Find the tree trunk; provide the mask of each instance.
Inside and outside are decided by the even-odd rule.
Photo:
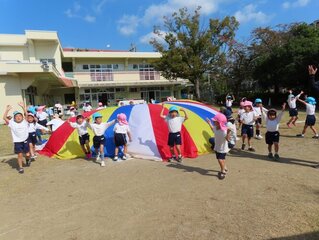
[[[195,97],[198,101],[201,97],[200,92],[200,83],[199,79],[195,79],[194,84],[195,82]]]

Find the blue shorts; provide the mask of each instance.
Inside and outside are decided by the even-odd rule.
[[[217,159],[221,160],[225,160],[226,158],[226,153],[223,153],[215,152],[216,156]]]
[[[273,132],[266,132],[265,138],[266,142],[266,144],[270,144],[271,145],[275,143],[279,143],[280,133],[277,131]]]
[[[174,147],[176,145],[180,145],[182,144],[181,133],[179,132],[175,132],[177,133],[169,133],[168,142],[168,144],[170,147]]]
[[[81,136],[79,136],[79,139],[80,145],[85,145],[87,140],[89,142],[90,141],[90,137],[88,133],[85,134]]]
[[[34,146],[37,142],[37,136],[36,132],[31,132],[30,134],[29,132],[28,143],[32,143]]]
[[[26,141],[22,142],[14,142],[14,151],[16,154],[23,153],[28,153],[30,151],[29,147],[29,143],[27,139]]]
[[[93,139],[93,144],[94,148],[99,148],[100,146],[105,144],[105,137],[103,136],[94,136]]]
[[[241,132],[241,136],[246,135],[247,135],[248,138],[252,138],[254,133],[254,130],[253,125],[249,125],[243,124],[242,127]]]
[[[316,122],[316,118],[315,115],[307,115],[305,123],[305,125],[310,126],[314,126]]]
[[[298,116],[298,112],[297,108],[290,108],[289,111],[289,116],[292,117]]]

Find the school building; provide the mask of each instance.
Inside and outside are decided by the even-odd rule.
[[[169,95],[180,99],[190,84],[186,79],[169,80],[162,77],[160,73],[154,70],[152,63],[161,56],[158,52],[141,52],[64,48],[61,45],[57,32],[26,30],[24,34],[0,34],[0,111],[1,117],[7,104],[17,107],[16,103],[22,101],[32,105],[44,104],[51,106],[58,101],[62,104],[69,104],[73,101],[79,102],[90,101],[94,107],[99,102],[114,104],[119,100],[142,99],[148,101],[152,99],[160,101],[165,100]]]

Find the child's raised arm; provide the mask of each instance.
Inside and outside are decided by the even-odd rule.
[[[302,100],[299,98],[297,98],[297,100],[305,105],[307,105],[307,103],[303,100]]]
[[[206,118],[206,121],[209,125],[213,132],[214,132],[214,129],[210,119],[208,118]]]
[[[24,115],[24,117],[27,117],[27,110],[25,104],[22,102],[18,103],[18,105],[22,108]]]
[[[181,108],[180,111],[184,113],[185,120],[189,119],[188,118],[188,116],[185,110],[186,109]]]
[[[162,105],[162,109],[160,115],[161,118],[166,118],[166,116],[164,114],[164,103],[160,104]]]
[[[10,119],[7,117],[9,112],[12,108],[12,106],[8,105],[7,106],[3,116],[3,119],[6,123],[7,125],[9,123]]]
[[[282,118],[286,107],[286,103],[283,103],[282,107],[282,111],[278,114],[277,118],[278,122],[280,122]]]

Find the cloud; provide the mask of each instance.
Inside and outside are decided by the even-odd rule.
[[[177,11],[181,8],[185,7],[192,11],[201,5],[201,13],[204,15],[208,15],[217,12],[219,4],[222,2],[225,2],[225,0],[199,0],[195,1],[189,0],[168,0],[160,4],[153,4],[146,8],[141,16],[131,15],[124,15],[118,22],[118,29],[122,34],[127,33],[123,35],[130,35],[136,32],[137,28],[140,23],[147,26],[155,24],[163,21],[163,16],[171,15],[172,13]],[[122,21],[130,18],[134,19],[134,23],[130,23],[129,21]],[[132,31],[132,25],[136,27]]]
[[[89,8],[85,7],[82,7],[78,2],[74,2],[72,7],[67,9],[64,13],[68,18],[76,18],[81,19],[89,23],[94,23],[96,20],[96,15],[101,13],[105,4],[106,4],[107,0],[99,0],[94,2],[96,3],[94,4],[93,4],[92,8],[95,14],[92,13],[92,9],[91,11],[86,10]]]
[[[95,22],[96,18],[95,16],[92,16],[88,14],[83,18],[86,22],[92,23]]]
[[[292,8],[303,7],[307,6],[310,2],[312,0],[297,0],[292,2],[288,1],[284,2],[282,5],[283,8],[286,9]]]
[[[256,5],[250,4],[246,6],[245,6],[243,10],[241,10],[237,11],[234,15],[239,22],[241,23],[245,23],[251,21],[255,21],[255,22],[263,24],[268,22],[272,18],[261,11],[257,11],[256,9]]]
[[[151,32],[145,35],[140,38],[140,42],[144,44],[149,44],[152,39],[156,39],[157,41],[161,43],[165,43],[165,40],[164,39],[167,34],[167,32],[163,31],[159,31],[160,35],[158,35],[153,32]]]
[[[93,10],[97,13],[101,13],[105,4],[106,4],[107,0],[102,0],[98,1],[93,7]]]
[[[138,25],[139,25],[140,21],[139,17],[135,15],[123,15],[121,19],[118,22],[118,29],[121,34],[127,36],[131,35],[135,33],[136,33]]]

